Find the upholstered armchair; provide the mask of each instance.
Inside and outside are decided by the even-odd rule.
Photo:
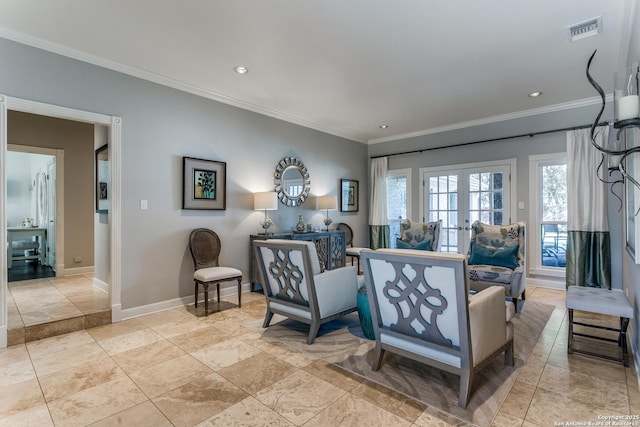
[[[441,246],[440,236],[441,224],[441,220],[425,223],[413,222],[405,218],[401,223],[400,237],[396,242],[397,249],[414,249],[435,251],[439,251]]]
[[[515,314],[512,304],[505,301],[503,288],[498,286],[491,287],[470,296],[467,291],[466,259],[464,255],[417,250],[383,249],[374,251],[363,251],[361,255],[367,291],[376,341],[372,366],[373,371],[381,368],[384,354],[388,351],[426,364],[460,376],[459,405],[465,409],[471,395],[471,386],[474,374],[492,356],[505,352],[505,364],[513,367],[513,325],[511,320]]]
[[[525,222],[520,222],[507,225],[492,225],[475,221],[471,227],[472,231],[469,249],[467,255],[470,288],[474,291],[480,291],[488,287],[498,285],[504,288],[506,296],[510,297],[517,311],[518,298],[525,299],[525,251],[526,247],[525,232]]]
[[[307,344],[313,343],[321,325],[346,314],[356,311],[357,303],[358,280],[355,266],[349,266],[322,272],[315,247],[314,242],[273,239],[262,241],[254,241],[253,244],[266,298],[267,309],[263,326],[266,329],[275,313],[309,324],[310,327]]]

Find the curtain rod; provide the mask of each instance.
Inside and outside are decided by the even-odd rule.
[[[583,125],[536,132],[510,136],[463,143],[444,146],[434,147],[414,150],[390,154],[370,156],[370,159],[418,153],[423,153],[421,152],[450,148],[459,147],[471,145],[505,140],[526,137],[532,137],[539,135],[559,132],[589,128],[593,125],[588,123],[587,125]],[[601,122],[596,126],[608,126],[610,122]]]

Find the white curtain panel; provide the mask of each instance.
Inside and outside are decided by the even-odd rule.
[[[386,186],[387,164],[387,158],[385,157],[371,159],[371,197],[369,223],[371,225],[388,225],[387,216],[387,203]]]
[[[597,176],[598,165],[602,160],[602,154],[594,148],[591,142],[590,129],[581,129],[567,132],[567,177],[568,199],[568,230],[596,232],[608,231],[607,202],[607,184],[601,181]],[[608,146],[609,126],[600,126],[595,130],[594,137],[599,146]],[[607,159],[599,171],[601,176],[606,175]]]

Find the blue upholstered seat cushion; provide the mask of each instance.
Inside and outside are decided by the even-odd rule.
[[[471,255],[469,261],[469,265],[490,265],[501,266],[507,268],[514,269],[519,265],[517,257],[518,253],[519,245],[505,247],[503,248],[492,248],[481,245],[471,241]]]
[[[414,246],[409,243],[404,241],[400,239],[396,239],[396,248],[401,249],[427,250],[431,250],[431,239],[426,239],[419,243]]]

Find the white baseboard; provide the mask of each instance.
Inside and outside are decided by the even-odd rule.
[[[79,275],[92,274],[94,273],[94,269],[92,265],[88,267],[84,267],[68,268],[64,269],[64,277]]]
[[[109,291],[110,285],[94,277],[93,280],[93,286],[97,288],[106,294],[109,294]]]
[[[7,325],[0,327],[0,348],[7,348],[8,340],[7,329]]]
[[[193,304],[194,302],[194,295],[187,295],[179,298],[127,309],[121,311],[121,320],[126,320],[137,317],[188,305]],[[222,288],[220,292],[222,297],[237,295],[237,286],[232,286],[230,287]],[[250,292],[250,283],[242,284],[241,292],[244,293]],[[198,301],[204,301],[204,293],[198,293]],[[116,321],[113,315],[113,307],[112,309],[112,322],[116,323]],[[209,293],[211,298],[212,291],[210,291]]]
[[[527,278],[526,281],[527,285],[531,285],[533,286],[552,289],[561,290],[566,290],[566,286],[565,282],[551,280],[545,279],[541,279]]]

